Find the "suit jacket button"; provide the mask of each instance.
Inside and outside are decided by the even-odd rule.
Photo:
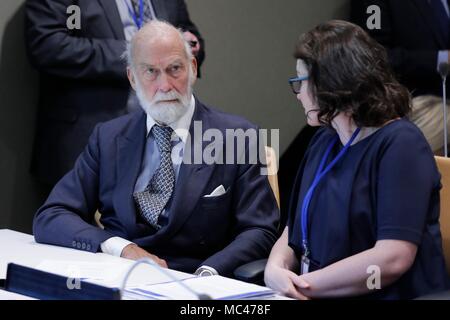
[[[91,250],[91,246],[92,245],[88,244],[87,243],[86,250],[90,251]]]
[[[86,243],[83,242],[82,245],[82,249],[85,250],[86,248]]]
[[[201,240],[200,243],[200,245],[204,246],[205,245],[205,241],[203,240]]]
[[[77,248],[80,249],[81,249],[82,246],[80,242],[77,242]]]
[[[74,242],[73,240],[72,245],[74,248],[77,246],[77,242],[75,241]]]

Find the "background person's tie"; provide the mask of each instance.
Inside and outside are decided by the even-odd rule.
[[[143,24],[153,19],[152,11],[149,4],[148,0],[142,0],[143,2],[143,7],[144,11],[143,16],[144,21]],[[136,15],[138,18],[140,15],[140,0],[131,0],[132,5]]]
[[[158,220],[160,214],[170,199],[174,189],[175,181],[175,177],[171,155],[171,138],[173,131],[171,127],[154,125],[152,131],[160,152],[161,159],[159,168],[155,172],[145,190],[141,192],[135,192],[133,195],[139,212],[148,223],[157,229],[159,229]]]

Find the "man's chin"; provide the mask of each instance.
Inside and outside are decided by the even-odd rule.
[[[164,104],[160,103],[158,104],[154,104],[151,108],[147,110],[147,113],[156,121],[166,124],[170,124],[178,120],[184,115],[187,110],[184,106],[179,103],[168,103]]]

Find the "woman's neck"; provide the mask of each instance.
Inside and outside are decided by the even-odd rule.
[[[354,121],[353,121],[352,117],[343,113],[339,113],[332,121],[332,126],[336,131],[339,136],[341,142],[344,146],[350,140],[353,134],[356,130],[358,128]],[[357,140],[361,140],[357,136],[354,142],[356,143]],[[361,133],[357,135],[360,137]]]

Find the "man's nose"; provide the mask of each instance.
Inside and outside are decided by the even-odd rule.
[[[159,79],[159,85],[158,87],[159,91],[167,93],[165,92],[167,92],[171,91],[173,88],[169,77],[164,73],[162,73]]]

